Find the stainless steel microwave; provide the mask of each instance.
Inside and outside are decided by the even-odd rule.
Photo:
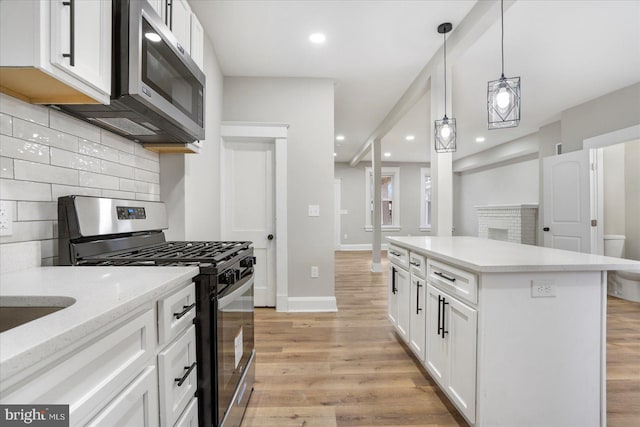
[[[147,0],[113,0],[113,13],[112,93],[110,105],[58,105],[61,110],[140,143],[188,143],[205,138],[204,122],[205,78],[204,74],[169,29]]]

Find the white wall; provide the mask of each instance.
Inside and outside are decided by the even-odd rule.
[[[144,200],[160,200],[159,156],[138,144],[107,131],[47,107],[30,104],[0,93],[0,199],[10,201],[14,221],[12,236],[0,236],[0,244],[19,242],[40,241],[42,265],[57,265],[58,251],[57,200],[60,195],[82,195]]]
[[[348,210],[347,214],[341,215],[341,245],[360,245],[365,244],[372,245],[372,231],[365,231],[365,167],[371,167],[371,162],[360,162],[356,167],[352,167],[347,163],[335,163],[335,178],[341,179],[341,210]],[[385,236],[405,235],[427,235],[431,233],[420,231],[421,178],[420,169],[429,165],[425,164],[405,163],[388,163],[384,162],[382,167],[400,167],[400,231],[382,231],[383,238],[382,243],[386,243]],[[343,238],[346,233],[347,239]]]
[[[603,231],[605,235],[611,234],[624,235],[626,232],[626,208],[625,200],[626,196],[625,185],[625,144],[617,144],[603,148],[603,185],[604,195],[603,199],[604,207],[604,222]]]
[[[229,121],[276,122],[289,124],[287,144],[288,170],[288,239],[289,297],[334,297],[334,173],[333,158],[334,134],[334,82],[328,79],[294,78],[260,78],[224,77],[223,119]],[[308,207],[311,203],[320,205],[320,217],[308,217]],[[320,278],[310,279],[310,269],[312,265],[319,267]]]
[[[631,259],[640,260],[640,141],[635,141],[625,143],[625,163],[626,219],[626,226],[625,257]]]
[[[454,182],[454,217],[455,235],[461,235],[478,236],[478,221],[475,205],[502,204],[538,204],[539,173],[538,168],[538,160],[534,159],[486,170],[475,172],[464,172],[456,175]]]

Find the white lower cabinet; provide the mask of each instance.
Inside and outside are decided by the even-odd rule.
[[[477,317],[477,311],[428,283],[426,292],[427,304],[427,316],[426,325],[427,331],[426,368],[461,412],[471,423],[475,423],[476,393]]]
[[[141,426],[150,427],[158,425],[158,390],[156,366],[149,366],[93,419],[86,425],[90,427],[110,427],[114,426],[123,427],[139,427]]]
[[[198,410],[198,398],[193,398],[181,416],[176,423],[175,427],[199,427]]]
[[[389,283],[388,316],[399,334],[405,342],[409,342],[410,315],[407,309],[410,298],[410,273],[403,268],[391,263],[389,269]]]
[[[176,422],[189,402],[193,400],[197,387],[196,346],[195,326],[192,325],[182,336],[158,354],[159,384],[161,414],[161,426],[173,426]]]
[[[426,333],[426,297],[425,299],[426,289],[425,280],[412,273],[410,287],[410,312],[409,345],[420,361],[424,360],[425,355]]]

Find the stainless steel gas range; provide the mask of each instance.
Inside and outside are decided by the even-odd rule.
[[[254,304],[253,293],[255,260],[250,242],[218,242],[208,241],[176,242],[166,241],[163,230],[168,227],[165,205],[161,202],[126,200],[80,196],[65,196],[58,199],[59,255],[60,265],[97,266],[169,266],[198,265],[200,270],[194,281],[196,285],[196,316],[198,389],[199,425],[209,427],[236,427],[240,425],[253,388],[255,375],[254,324]]]

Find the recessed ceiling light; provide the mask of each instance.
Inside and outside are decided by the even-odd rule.
[[[313,43],[318,44],[324,43],[326,41],[326,37],[324,34],[320,33],[314,33],[309,36],[309,40]]]
[[[391,155],[391,153],[389,152],[385,152],[384,155],[384,157],[390,157]]]
[[[476,142],[481,143],[485,141],[485,137],[477,137],[475,140]]]
[[[339,141],[343,141],[345,139],[344,135],[337,135],[335,139]]]
[[[412,141],[415,140],[415,136],[413,135],[408,135],[404,138],[408,141]]]

